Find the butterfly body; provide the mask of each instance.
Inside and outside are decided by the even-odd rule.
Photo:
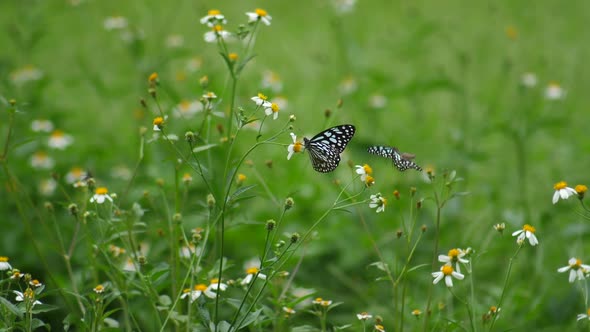
[[[341,159],[340,155],[344,150],[346,146],[352,138],[355,132],[355,126],[346,124],[333,127],[325,130],[319,133],[310,139],[304,138],[304,147],[308,152],[311,160],[312,166],[317,172],[327,173],[332,171],[338,166]]]
[[[408,169],[415,169],[422,172],[422,168],[411,160],[414,159],[415,155],[407,153],[401,153],[396,147],[384,146],[372,146],[367,149],[369,153],[381,156],[387,158],[392,159],[394,166],[400,171],[404,171]]]

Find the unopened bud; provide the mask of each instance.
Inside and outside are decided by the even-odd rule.
[[[285,201],[284,209],[287,210],[291,209],[292,208],[294,204],[294,200],[290,197],[288,197]]]
[[[426,225],[422,225],[421,228],[422,233],[425,233],[427,230],[427,226]]]
[[[73,203],[68,205],[68,209],[71,215],[76,216],[78,215],[79,209],[78,211],[78,206],[75,204]]]
[[[276,226],[276,221],[275,221],[271,219],[266,222],[266,228],[268,232],[269,230],[269,232],[273,230]]]
[[[300,238],[300,235],[297,233],[293,233],[290,238],[291,243],[294,244],[298,242]]]
[[[209,208],[213,208],[215,206],[216,202],[216,201],[213,195],[212,194],[208,194],[207,197],[207,205]]]

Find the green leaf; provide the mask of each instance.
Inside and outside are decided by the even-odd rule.
[[[380,270],[387,272],[389,271],[389,268],[387,264],[381,261],[377,262],[376,262],[369,264],[369,266],[373,266]]]
[[[262,309],[259,309],[251,313],[248,313],[246,317],[242,323],[238,328],[238,330],[239,330],[248,326],[257,320],[260,315],[262,311]]]
[[[22,319],[23,318],[24,310],[13,304],[6,299],[2,297],[0,297],[0,304],[9,311],[20,319]]]

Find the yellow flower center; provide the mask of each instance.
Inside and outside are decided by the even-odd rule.
[[[161,117],[157,117],[153,120],[153,124],[157,126],[161,126],[164,122],[164,119]]]
[[[216,16],[221,14],[220,10],[214,9],[212,9],[208,11],[208,16]]]
[[[149,81],[150,82],[154,82],[157,78],[158,80],[158,74],[155,72],[151,74],[148,79]]]
[[[261,93],[258,93],[257,97],[258,95],[258,99],[259,98],[265,101],[269,98],[268,97]]]
[[[567,183],[565,181],[561,181],[559,182],[554,185],[554,189],[557,190],[565,189],[567,187]]]
[[[0,262],[8,262],[9,258],[5,256],[0,256]]]
[[[302,151],[303,147],[303,144],[300,142],[295,142],[293,145],[293,151],[297,153]]]
[[[243,174],[238,174],[238,181],[241,182],[245,181],[248,178]]]
[[[365,172],[365,174],[371,175],[373,171],[372,172],[372,168],[367,164],[365,164],[364,163],[363,168]]]
[[[420,311],[422,310],[416,309],[412,311],[412,315],[417,316],[419,316],[422,312]]]
[[[321,303],[323,300],[323,298],[319,297],[317,298],[312,302],[318,303]]]
[[[517,38],[518,34],[518,32],[515,27],[511,26],[508,26],[505,31],[508,38],[513,39],[513,40]]]
[[[31,288],[27,288],[24,293],[24,297],[31,299],[34,299],[35,294],[33,290]]]
[[[332,302],[328,300],[324,300],[320,302],[320,305],[324,307],[328,307],[331,303]]]
[[[187,181],[192,179],[191,175],[188,173],[184,173],[183,178],[184,181]]]
[[[48,154],[46,152],[40,151],[41,152],[36,152],[35,154],[35,158],[39,159],[41,160],[46,159],[48,158]]]
[[[279,112],[279,107],[276,103],[272,102],[274,103],[271,103],[271,108],[272,112],[276,113]]]
[[[447,276],[451,275],[454,270],[453,269],[450,265],[444,265],[441,270],[444,275]]]
[[[228,56],[230,60],[235,61],[238,59],[238,54],[236,53],[229,53],[229,55]]]
[[[450,251],[449,249],[448,255],[451,259],[455,259],[457,258],[459,254],[459,250],[455,249],[451,249]]]
[[[213,278],[215,279],[211,279],[210,282],[212,284],[219,284],[219,279],[217,278]]]
[[[260,17],[264,17],[268,15],[266,10],[257,8],[255,11],[256,14]]]
[[[365,182],[366,185],[369,186],[373,185],[375,182],[374,178],[372,176],[368,175],[367,176]]]
[[[93,289],[97,292],[102,292],[104,290],[104,286],[101,284],[98,285]]]
[[[95,190],[95,194],[100,195],[106,195],[108,193],[108,189],[105,187],[99,187]]]
[[[590,316],[590,307],[587,311],[587,315]]]
[[[213,31],[218,32],[219,32],[223,31],[223,27],[220,25],[216,25],[213,27]]]
[[[380,198],[381,202],[381,205],[386,206],[387,204],[387,199],[383,197]]]
[[[578,194],[583,194],[588,190],[587,186],[583,185],[576,185],[575,190]]]
[[[495,306],[491,306],[490,308],[490,312],[492,313],[496,313],[497,311],[497,307]]]
[[[523,226],[523,230],[526,231],[530,232],[531,233],[535,233],[536,229],[532,226],[528,224],[526,224]]]
[[[246,271],[247,274],[256,274],[259,270],[259,269],[255,267],[250,267],[252,268],[248,268]]]
[[[433,176],[435,173],[435,171],[433,167],[429,166],[425,168],[425,171],[429,176]]]
[[[33,286],[37,286],[41,283],[36,279],[33,279],[32,281],[31,279],[31,283]]]
[[[384,331],[384,327],[381,325],[377,324],[376,326],[375,324],[375,329],[377,329],[379,331]]]
[[[579,269],[581,267],[582,263],[583,262],[579,259],[577,257],[575,263],[570,266],[575,269]]]
[[[64,132],[60,130],[55,130],[51,135],[51,137],[56,138],[60,138],[64,136]]]
[[[192,290],[190,288],[186,288],[184,289],[183,290],[184,295],[185,294],[190,292]]]
[[[203,284],[199,284],[194,286],[194,290],[199,291],[204,291],[208,288],[207,285]]]

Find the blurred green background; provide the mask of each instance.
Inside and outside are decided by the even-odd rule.
[[[417,171],[397,172],[388,161],[364,153],[370,144],[387,144],[415,154],[418,165],[434,167],[439,177],[445,169],[455,170],[464,180],[457,189],[471,194],[454,200],[444,209],[440,238],[440,255],[455,247],[473,247],[479,256],[473,263],[478,318],[499,298],[509,257],[516,251],[515,239],[509,236],[526,222],[536,227],[540,246],[523,248],[515,264],[497,330],[539,331],[570,330],[588,325],[575,322],[575,315],[586,311],[580,292],[555,270],[573,256],[583,259],[588,250],[588,221],[579,216],[575,198],[552,206],[553,184],[563,179],[571,186],[587,181],[590,146],[587,133],[590,78],[588,66],[590,1],[475,1],[394,1],[360,0],[344,13],[335,2],[325,1],[35,1],[0,1],[0,97],[17,100],[19,106],[8,164],[39,211],[27,211],[34,222],[33,239],[27,235],[11,193],[4,187],[0,204],[2,232],[0,255],[9,256],[11,264],[43,280],[45,273],[29,243],[36,240],[59,278],[65,271],[42,222],[44,201],[53,202],[66,230],[72,228],[65,209],[70,202],[58,191],[46,197],[39,193],[39,183],[54,171],[62,175],[75,165],[92,171],[99,184],[107,185],[111,192],[121,193],[129,183],[112,174],[115,167],[133,168],[138,156],[140,126],[150,128],[154,114],[142,112],[139,100],[147,97],[147,75],[159,72],[162,104],[168,113],[182,100],[197,100],[203,92],[198,79],[207,74],[212,90],[222,99],[220,112],[229,108],[228,75],[215,45],[202,41],[207,28],[198,22],[211,7],[224,12],[231,30],[247,20],[244,13],[260,6],[273,17],[271,26],[262,26],[255,45],[256,56],[239,79],[237,106],[252,110],[250,98],[260,91],[272,97],[280,95],[289,101],[277,121],[266,121],[265,135],[280,129],[290,114],[295,114],[294,133],[309,137],[333,124],[353,123],[358,129],[335,174],[314,173],[306,155],[297,155],[288,162],[286,148],[266,145],[248,157],[253,163],[239,171],[248,177],[247,185],[265,181],[270,190],[255,189],[259,197],[240,206],[229,222],[227,255],[240,275],[242,262],[259,254],[264,243],[263,221],[278,217],[284,197],[292,196],[296,203],[284,221],[285,232],[303,232],[331,205],[339,191],[332,181],[349,182],[353,173],[348,165],[370,163],[377,181],[371,192],[381,192],[390,199],[385,213],[376,214],[365,206],[346,213],[332,213],[317,229],[317,239],[306,246],[305,257],[295,280],[297,286],[316,289],[318,296],[345,303],[333,311],[330,319],[341,324],[355,320],[354,313],[366,311],[383,316],[390,331],[392,292],[387,282],[374,281],[381,273],[368,265],[378,259],[360,220],[364,220],[391,267],[399,272],[406,256],[405,245],[394,235],[409,212],[409,187],[417,187],[417,198],[427,198],[417,220],[429,228],[411,265],[430,264],[434,236],[432,190]],[[172,200],[175,176],[173,158],[161,143],[147,144],[145,157],[126,203],[142,200],[143,191],[156,191],[155,178],[164,178],[166,191]],[[63,151],[51,151],[56,168],[42,171],[32,169],[29,161],[33,152],[46,148],[46,135],[30,132],[32,119],[49,119],[60,129],[73,136],[75,143]],[[201,225],[206,192],[195,174],[183,216],[188,229]],[[422,308],[431,279],[429,267],[408,274],[407,309]],[[14,82],[15,73],[30,64],[43,72],[42,79],[21,84]],[[262,74],[269,69],[280,77],[283,87],[279,93],[261,87]],[[186,130],[195,130],[200,122],[171,121],[169,130],[182,138]],[[436,286],[434,300],[463,311],[441,284]],[[128,29],[107,31],[103,25],[106,18],[119,15],[127,19]],[[558,83],[566,93],[562,100],[547,100],[544,89],[552,82]],[[150,227],[146,239],[156,240],[158,216],[148,211],[145,218]],[[243,136],[237,151],[244,151],[256,141],[254,131]],[[532,87],[522,86],[522,75],[534,72],[538,83]],[[455,291],[464,296],[470,293],[466,282],[457,282]],[[507,231],[500,237],[491,226],[506,221]],[[63,318],[63,310],[45,316],[57,323]],[[183,37],[178,47],[170,47],[170,35]],[[153,242],[152,261],[165,249]],[[74,267],[84,269],[84,253],[80,253]],[[194,72],[185,68],[191,60],[200,64]],[[5,120],[0,132],[4,142],[8,126]],[[391,197],[396,189],[402,193],[400,202]],[[291,138],[285,134],[278,141],[288,144]],[[332,118],[325,120],[325,109],[332,110]],[[272,159],[272,169],[264,164]]]

